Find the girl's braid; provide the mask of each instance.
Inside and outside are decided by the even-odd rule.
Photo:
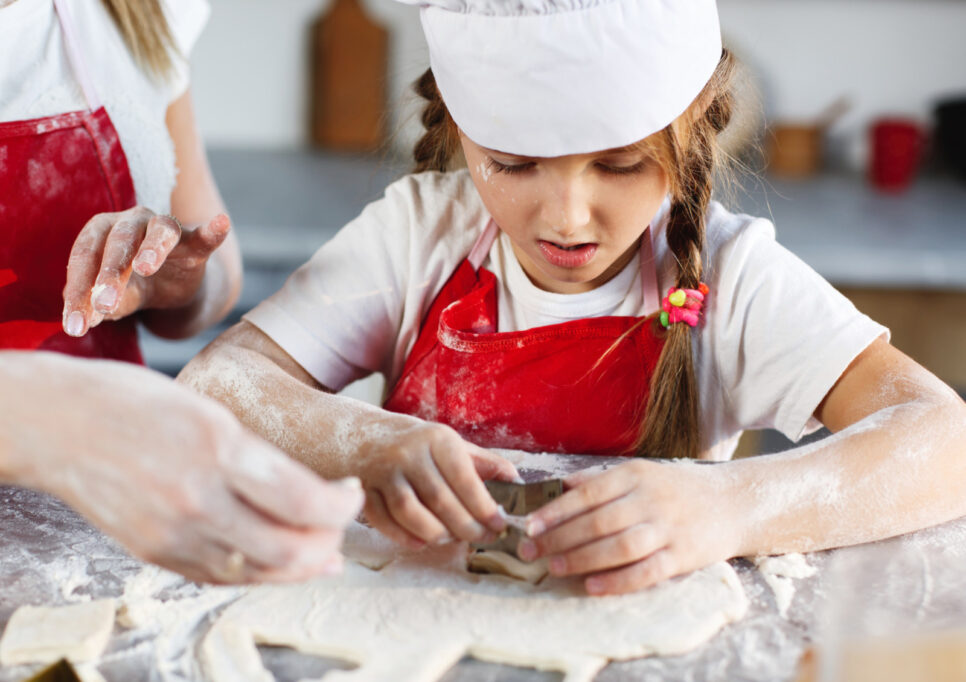
[[[438,90],[432,70],[427,68],[414,85],[415,92],[426,101],[421,118],[422,123],[426,131],[414,147],[413,154],[415,165],[413,169],[415,173],[431,170],[445,172],[448,168],[450,160],[456,151],[459,143],[454,124]]]
[[[731,100],[726,88],[723,93],[716,97],[689,130],[687,148],[682,150],[671,130],[666,131],[670,149],[680,171],[672,184],[676,188],[673,194],[666,231],[668,245],[678,264],[678,279],[676,286],[680,288],[698,288],[703,272],[702,256],[705,243],[705,218],[712,191],[712,180],[715,164],[716,136],[729,122],[731,111]],[[676,324],[668,328],[665,346],[654,373],[641,437],[636,450],[640,456],[674,458],[697,457],[699,453],[699,398],[692,354],[692,334],[696,333],[688,325]]]

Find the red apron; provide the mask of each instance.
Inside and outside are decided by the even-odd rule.
[[[497,280],[491,272],[480,267],[499,229],[492,220],[471,251],[434,300],[403,370],[384,407],[451,426],[467,439],[483,447],[577,454],[631,455],[640,430],[651,377],[665,341],[656,316],[660,303],[649,227],[643,236],[640,255],[646,318],[609,316],[578,320],[516,332],[497,332]]]
[[[132,317],[118,322],[103,322],[81,338],[69,337],[62,329],[63,297],[67,263],[73,243],[85,223],[97,213],[121,211],[136,205],[135,191],[119,136],[91,85],[63,0],[54,0],[70,62],[81,85],[90,109],[38,119],[0,123],[0,348],[52,350],[79,356],[143,362],[138,345],[136,323]]]

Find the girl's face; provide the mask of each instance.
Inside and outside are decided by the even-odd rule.
[[[472,178],[486,208],[511,241],[515,255],[531,280],[542,289],[558,293],[577,293],[591,290],[610,280],[632,259],[642,234],[659,208],[670,188],[666,173],[644,150],[618,149],[556,157],[524,157],[480,147],[460,132],[461,142]]]

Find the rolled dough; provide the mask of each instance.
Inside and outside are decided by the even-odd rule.
[[[115,607],[113,600],[106,599],[53,607],[20,606],[11,616],[0,644],[0,665],[12,665],[30,663],[47,663],[66,658],[75,663],[98,659],[106,646],[113,630]]]
[[[346,660],[358,665],[357,669],[328,672],[323,680],[434,682],[466,655],[483,660],[564,672],[566,682],[587,682],[610,660],[624,660],[657,654],[676,655],[700,646],[727,624],[743,617],[749,604],[734,570],[725,561],[634,595],[588,598],[578,582],[547,578],[538,586],[498,576],[469,574],[465,569],[466,544],[452,544],[411,553],[389,548],[385,562],[375,560],[371,530],[357,524],[349,530],[344,551],[351,560],[355,547],[365,547],[366,563],[385,566],[376,572],[350,560],[342,577],[317,580],[296,586],[257,586],[223,612],[202,643],[201,658],[207,676],[214,682],[264,681],[273,679],[262,663],[257,644],[289,646],[304,653]]]

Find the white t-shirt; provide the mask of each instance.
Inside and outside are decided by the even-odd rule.
[[[142,70],[135,62],[101,0],[69,0],[69,7],[89,76],[120,137],[136,190],[138,203],[160,213],[170,211],[170,198],[176,179],[174,148],[164,120],[168,106],[187,89],[189,74],[186,58],[206,23],[210,9],[206,0],[161,0],[172,34],[182,56],[173,56],[174,70],[169,80],[160,82]],[[52,0],[18,0],[0,9],[0,122],[34,119],[89,108],[69,59]]]
[[[773,225],[767,220],[729,213],[714,201],[708,209],[704,280],[711,287],[702,325],[693,332],[695,366],[700,398],[702,456],[718,460],[729,458],[743,429],[775,428],[794,440],[819,426],[811,415],[850,362],[886,329],[865,316],[812,269],[776,242]],[[279,344],[319,382],[335,391],[372,372],[383,372],[390,387],[397,380],[430,304],[490,220],[467,171],[410,175],[389,186],[383,199],[371,204],[290,277],[282,289],[244,316]],[[638,316],[644,313],[639,256],[620,273],[598,289],[578,294],[557,294],[541,290],[530,282],[510,249],[508,238],[503,234],[494,243],[484,264],[499,279],[499,331],[504,332],[595,316]],[[665,240],[667,201],[652,221],[660,292],[674,285],[675,265]]]

